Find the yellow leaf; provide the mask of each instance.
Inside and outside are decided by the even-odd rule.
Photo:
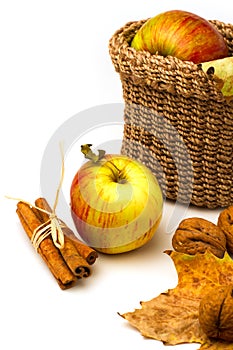
[[[216,286],[233,284],[233,261],[230,256],[226,252],[223,259],[218,258],[212,254],[208,252],[204,254],[189,255],[173,251],[166,251],[173,261],[178,275],[178,283],[176,287],[165,292],[147,302],[141,302],[141,309],[140,309],[120,315],[125,319],[133,326],[137,328],[143,336],[161,341],[167,345],[174,345],[184,343],[198,343],[202,344],[200,349],[223,350],[228,350],[233,349],[233,344],[221,341],[211,340],[206,336],[200,327],[198,319],[199,304],[202,297],[207,294],[210,290]]]

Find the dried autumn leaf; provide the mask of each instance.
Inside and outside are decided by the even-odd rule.
[[[226,252],[223,259],[218,258],[209,252],[203,254],[189,255],[173,251],[165,251],[172,259],[178,275],[178,283],[176,287],[165,292],[147,302],[141,302],[141,309],[137,309],[133,312],[130,312],[120,315],[125,319],[133,326],[139,330],[143,336],[161,341],[167,345],[173,345],[185,343],[198,343],[202,344],[200,349],[205,350],[209,349],[212,350],[228,350],[233,349],[233,344],[221,341],[209,339],[202,330],[199,324],[198,317],[200,300],[214,287],[224,285],[228,285],[233,283],[233,261],[230,256]]]

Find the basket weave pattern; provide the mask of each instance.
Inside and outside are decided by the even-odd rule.
[[[152,55],[148,52],[137,52],[130,47],[130,43],[136,32],[146,20],[135,22],[129,22],[112,36],[109,43],[109,52],[116,71],[120,76],[125,104],[124,115],[124,134],[121,152],[144,163],[157,177],[165,196],[170,199],[210,208],[222,207],[233,204],[233,102],[225,99],[212,76],[204,73],[199,65],[186,61],[182,61],[174,57],[165,57],[158,55]],[[233,56],[233,25],[217,21],[211,21],[222,34],[228,44],[230,55]]]

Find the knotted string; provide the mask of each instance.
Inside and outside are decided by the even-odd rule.
[[[32,208],[34,208],[49,215],[49,219],[45,222],[38,226],[33,232],[31,239],[31,242],[37,251],[41,243],[45,238],[51,235],[54,245],[59,249],[63,248],[64,244],[64,234],[62,230],[65,227],[61,220],[59,220],[56,214],[56,209],[58,202],[59,196],[63,181],[64,177],[64,158],[63,149],[60,144],[60,148],[62,160],[61,171],[61,175],[58,187],[56,191],[55,201],[51,212],[34,205],[20,198],[6,196],[6,198],[16,200],[24,203],[28,205]]]
[[[64,245],[64,234],[61,227],[65,227],[57,217],[55,213],[51,213],[47,212],[49,215],[49,220],[44,223],[43,223],[34,230],[31,239],[31,241],[35,249],[38,250],[39,247],[41,243],[44,239],[50,235],[51,235],[54,245],[59,249],[61,249]],[[40,208],[36,208],[39,209],[40,211]]]

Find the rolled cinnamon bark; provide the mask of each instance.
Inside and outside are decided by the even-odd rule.
[[[60,249],[60,251],[64,259],[71,270],[75,276],[79,279],[89,276],[91,272],[89,264],[86,261],[78,252],[75,246],[71,240],[65,236],[64,237],[64,247]]]
[[[65,237],[71,240],[73,245],[75,246],[77,251],[78,251],[79,255],[83,257],[89,265],[90,265],[94,264],[98,256],[98,253],[92,248],[87,245],[77,238],[73,231],[63,222],[64,226],[62,229],[64,233]],[[52,210],[45,198],[40,198],[36,199],[35,204],[36,206],[49,212],[53,211]],[[40,217],[41,216],[42,223],[43,222],[47,221],[49,217],[46,213],[40,212],[39,213]]]
[[[38,249],[38,252],[43,259],[55,278],[59,285],[61,289],[67,289],[72,287],[75,283],[77,279],[76,278],[67,265],[60,252],[58,248],[54,244],[50,236],[47,236],[41,243]],[[29,205],[23,202],[18,202],[16,212],[25,231],[29,238],[31,239],[34,231],[41,223],[38,217]]]
[[[87,245],[77,238],[73,231],[68,227],[65,227],[63,230],[65,235],[70,238],[81,256],[86,260],[89,265],[93,265],[98,257],[98,253],[92,248]]]

